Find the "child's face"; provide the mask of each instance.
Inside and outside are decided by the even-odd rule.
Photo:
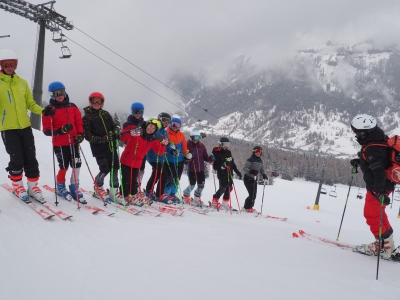
[[[154,124],[149,124],[146,128],[146,133],[150,135],[155,133],[156,131],[156,125]]]
[[[63,96],[65,95],[57,95],[59,96],[55,96],[55,100],[58,102],[63,102],[65,97]]]

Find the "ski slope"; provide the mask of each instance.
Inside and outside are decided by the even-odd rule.
[[[337,198],[321,195],[320,210],[312,210],[318,185],[298,179],[292,182],[276,179],[274,185],[265,187],[263,214],[289,218],[286,222],[244,214],[233,215],[223,212],[211,212],[206,216],[186,211],[182,217],[166,215],[155,217],[143,215],[135,216],[120,210],[112,217],[91,214],[62,199],[58,207],[73,215],[70,221],[64,221],[56,217],[46,221],[5,189],[0,189],[0,300],[39,300],[55,299],[59,300],[160,299],[362,299],[398,299],[400,264],[380,261],[379,280],[375,280],[377,258],[360,255],[329,245],[292,237],[292,233],[302,229],[310,233],[332,239],[336,238],[349,186],[337,186]],[[352,244],[370,243],[373,238],[362,215],[363,201],[356,198],[358,189],[352,187],[340,236],[340,241]],[[41,173],[40,184],[54,185],[51,139],[34,130]],[[397,217],[400,202],[394,201],[393,208],[387,209],[394,231],[395,243],[400,244],[400,221]],[[8,156],[1,142],[0,183],[9,182],[5,168],[8,162]],[[82,145],[94,176],[99,171],[89,149],[89,144],[85,141]],[[81,174],[81,187],[91,189],[91,178],[83,162]],[[234,181],[241,206],[247,194],[244,184],[238,180]],[[213,177],[207,179],[203,199],[211,199],[214,192]],[[263,186],[259,186],[255,209],[260,211]],[[101,207],[101,201],[87,196],[88,203]],[[42,191],[49,202],[54,203],[54,195],[46,191]],[[183,176],[181,182],[182,190],[188,184],[187,176]],[[145,174],[145,183],[150,175],[148,169]],[[115,211],[115,207],[106,207],[107,211]],[[233,205],[237,206],[233,196]]]

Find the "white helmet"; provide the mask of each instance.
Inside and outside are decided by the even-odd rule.
[[[199,130],[198,130],[195,128],[191,130],[190,135],[190,139],[193,140],[199,141],[201,138],[201,136]]]
[[[5,60],[15,60],[17,63],[18,65],[18,58],[16,54],[16,53],[11,50],[5,49],[1,49],[0,52],[0,64]]]
[[[376,119],[373,117],[369,115],[365,114],[360,114],[353,118],[351,122],[351,127],[354,133],[358,134],[362,133],[366,135],[372,132],[376,129],[377,123]]]

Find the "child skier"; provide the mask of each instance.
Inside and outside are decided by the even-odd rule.
[[[168,177],[167,182],[162,183],[163,187],[164,194],[160,197],[159,201],[167,201],[167,197],[170,203],[171,201],[177,203],[181,201],[176,195],[177,189],[183,170],[183,162],[184,158],[188,160],[192,159],[192,155],[187,148],[187,144],[186,139],[184,135],[180,130],[181,124],[181,119],[177,117],[171,118],[171,122],[167,130],[168,136],[170,143],[167,148],[166,155],[166,172]]]
[[[120,129],[113,119],[109,112],[103,110],[105,98],[102,93],[94,92],[89,95],[89,106],[85,107],[83,120],[85,132],[85,139],[89,141],[93,157],[94,156],[99,167],[99,172],[95,178],[95,184],[94,186],[95,192],[103,201],[108,202],[114,201],[122,205],[126,205],[126,202],[124,198],[118,191],[119,183],[118,178],[119,162],[119,158],[117,150],[120,138],[119,133]],[[113,174],[110,177],[110,196],[103,187],[104,183],[104,179],[110,172]]]
[[[164,170],[164,152],[156,153],[151,149],[150,149],[146,156],[146,160],[151,164],[152,168],[152,173],[147,183],[146,188],[146,196],[149,197],[151,196],[153,199],[158,198],[163,194],[162,185],[163,181],[167,180],[166,172]],[[163,135],[167,140],[168,136],[166,129],[171,121],[171,116],[167,113],[163,112],[158,115],[158,120],[162,123],[162,128],[156,132],[156,139],[159,135]],[[157,182],[157,188],[153,191],[156,185]]]
[[[255,146],[252,151],[252,155],[246,162],[244,166],[244,178],[243,178],[245,186],[249,194],[245,201],[244,210],[249,213],[255,213],[254,205],[257,193],[257,178],[259,174],[263,174],[262,175],[264,181],[268,179],[263,167],[263,162],[261,158],[262,154],[262,148],[259,146]]]
[[[195,206],[201,206],[202,203],[200,199],[203,190],[205,185],[205,172],[204,174],[205,166],[205,162],[211,163],[214,159],[213,155],[208,156],[208,154],[205,145],[200,141],[201,137],[200,133],[197,129],[193,129],[190,133],[190,140],[187,141],[187,147],[193,157],[188,163],[188,169],[189,185],[183,192],[182,198],[187,204]],[[194,192],[194,198],[190,198],[190,193],[195,187],[197,181],[197,188]]]
[[[59,195],[70,201],[72,200],[71,197],[76,200],[79,199],[80,203],[85,204],[86,202],[79,188],[79,175],[81,164],[79,149],[79,145],[84,139],[84,134],[82,118],[79,110],[74,103],[69,102],[69,97],[65,90],[65,85],[60,82],[52,82],[48,89],[51,94],[50,104],[44,110],[54,109],[55,113],[53,117],[47,116],[42,117],[43,132],[47,136],[52,136],[53,149],[58,161],[60,168],[56,177],[56,190]],[[65,182],[69,164],[71,166],[72,172],[70,180],[69,191],[66,189]]]
[[[138,189],[138,178],[143,159],[151,148],[156,153],[164,153],[168,140],[161,135],[156,139],[155,134],[157,130],[161,129],[161,123],[156,119],[149,119],[148,121],[135,128],[132,124],[125,124],[121,135],[121,139],[126,145],[121,157],[122,182],[121,186],[123,195],[128,203],[141,206],[150,200],[143,192]]]
[[[218,142],[220,147],[215,147],[212,151],[215,158],[213,165],[213,169],[217,171],[217,177],[219,181],[219,188],[213,196],[212,202],[212,206],[219,210],[221,208],[221,204],[219,203],[219,199],[223,193],[222,207],[227,210],[230,210],[230,192],[232,191],[233,183],[233,169],[237,175],[241,180],[242,176],[235,163],[230,150],[228,148],[230,145],[229,139],[226,137],[221,137]]]

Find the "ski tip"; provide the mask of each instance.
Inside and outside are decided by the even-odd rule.
[[[301,234],[302,234],[306,233],[302,230],[299,230],[300,235]]]
[[[293,232],[292,235],[293,238],[298,238],[299,237],[297,233],[295,232]]]

